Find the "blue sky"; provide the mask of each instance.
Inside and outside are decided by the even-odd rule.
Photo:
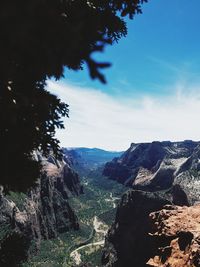
[[[70,105],[70,119],[66,121],[66,131],[57,132],[63,146],[79,146],[100,147],[113,150],[127,149],[130,142],[140,142],[158,140],[169,140],[200,139],[200,127],[198,127],[198,118],[200,102],[199,98],[200,90],[200,35],[198,34],[200,4],[199,0],[152,0],[143,5],[143,15],[137,15],[133,21],[128,21],[128,36],[112,47],[107,47],[103,54],[93,55],[100,61],[107,61],[112,63],[112,67],[104,71],[108,82],[106,86],[97,81],[92,81],[88,75],[87,68],[81,72],[66,71],[66,78],[57,83],[50,83],[50,89]],[[85,115],[82,118],[83,111]]]

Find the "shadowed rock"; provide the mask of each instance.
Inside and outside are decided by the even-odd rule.
[[[31,242],[33,239],[36,245],[35,250],[39,248],[41,239],[48,239],[57,237],[58,233],[62,233],[72,229],[76,230],[79,229],[79,225],[78,220],[74,212],[68,203],[68,199],[71,194],[78,195],[82,192],[82,187],[78,176],[71,168],[69,164],[56,161],[52,155],[49,159],[42,159],[43,168],[43,172],[41,176],[37,181],[37,185],[28,192],[20,206],[18,204],[11,200],[11,197],[1,194],[0,205],[0,229],[9,229],[9,232],[19,233]]]

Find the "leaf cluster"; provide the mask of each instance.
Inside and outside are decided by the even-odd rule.
[[[59,98],[46,91],[46,81],[50,78],[60,79],[64,74],[64,69],[82,70],[84,62],[87,64],[91,78],[96,78],[105,83],[105,78],[100,69],[107,68],[110,64],[106,62],[97,62],[91,57],[92,53],[103,50],[106,45],[111,45],[127,34],[126,24],[123,17],[128,16],[132,19],[136,13],[141,13],[141,4],[147,0],[100,0],[2,0],[0,6],[0,34],[1,38],[0,47],[0,143],[1,171],[0,184],[4,185],[8,190],[25,190],[33,184],[39,174],[39,163],[33,160],[32,155],[33,150],[40,149],[46,156],[51,149],[58,157],[60,153],[59,142],[55,137],[55,128],[64,128],[61,118],[68,115],[68,105],[61,102]]]

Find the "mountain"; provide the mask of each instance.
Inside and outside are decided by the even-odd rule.
[[[25,194],[21,194],[12,192],[8,195],[3,195],[2,190],[1,189],[0,204],[0,235],[1,239],[0,244],[0,254],[1,258],[0,263],[1,266],[14,266],[12,260],[16,262],[16,254],[20,254],[20,252],[12,253],[11,254],[13,258],[9,259],[8,255],[13,248],[21,239],[26,240],[27,247],[32,247],[31,250],[38,250],[42,239],[48,239],[57,237],[59,233],[67,232],[71,229],[78,230],[79,228],[79,223],[74,211],[70,206],[68,200],[71,195],[79,195],[82,191],[82,186],[81,186],[78,174],[74,172],[69,164],[65,162],[57,161],[52,155],[47,159],[43,157],[38,153],[35,153],[34,156],[37,160],[41,160],[43,167],[43,171],[35,187]],[[17,233],[20,238],[15,238],[17,242],[13,242],[13,238]],[[6,251],[3,250],[5,244],[8,246]]]
[[[63,161],[57,161],[52,155],[45,159],[38,152],[34,156],[37,160],[42,162],[43,172],[35,188],[31,189],[27,194],[19,194],[12,192],[8,195],[4,195],[0,186],[0,266],[11,266],[15,259],[26,255],[21,255],[22,248],[28,246],[30,254],[34,255],[25,266],[38,266],[42,264],[50,266],[69,266],[138,267],[168,267],[200,266],[200,251],[199,240],[200,236],[199,221],[200,207],[198,203],[200,199],[200,142],[188,141],[181,142],[159,142],[132,144],[126,152],[110,152],[99,149],[77,148],[63,148],[64,156]],[[82,186],[79,177],[81,177],[84,185],[84,195]]]
[[[63,151],[65,156],[64,158],[72,163],[73,167],[79,172],[83,172],[84,174],[84,171],[88,172],[88,171],[96,169],[101,166],[105,164],[107,162],[112,160],[113,158],[121,156],[123,152],[107,151],[102,149],[96,148],[87,148],[81,147],[79,148],[63,148]]]
[[[103,174],[109,178],[117,181],[138,190],[149,191],[156,191],[169,189],[175,184],[180,184],[189,194],[189,191],[193,190],[193,194],[190,194],[190,200],[193,202],[199,199],[199,194],[194,185],[195,180],[198,187],[200,164],[199,165],[200,156],[200,143],[191,141],[175,142],[166,142],[158,142],[135,144],[131,144],[130,148],[119,157],[114,159],[110,162],[106,163]]]
[[[200,248],[199,243],[200,231],[198,225],[200,210],[199,202],[200,198],[200,142],[185,141],[183,142],[157,142],[137,144],[131,144],[130,148],[118,158],[107,163],[103,171],[104,175],[111,179],[131,187],[122,197],[117,209],[115,221],[107,233],[105,245],[102,260],[103,267],[131,267],[135,266],[140,267],[159,267],[169,267],[200,266]]]
[[[115,222],[108,232],[106,239],[102,261],[103,267],[135,267],[133,266],[142,267],[187,267],[185,266],[196,267],[200,265],[200,247],[199,242],[200,232],[199,228],[200,210],[200,205],[189,207],[183,205],[182,207],[174,205],[167,196],[158,192],[145,192],[134,190],[130,190],[123,196],[118,208]]]

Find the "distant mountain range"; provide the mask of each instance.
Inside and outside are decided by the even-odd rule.
[[[80,171],[84,169],[85,170],[93,170],[110,161],[114,158],[119,157],[123,154],[123,152],[109,151],[97,148],[92,148],[79,147],[75,148],[63,148],[64,155],[65,159],[70,161],[76,170]]]

